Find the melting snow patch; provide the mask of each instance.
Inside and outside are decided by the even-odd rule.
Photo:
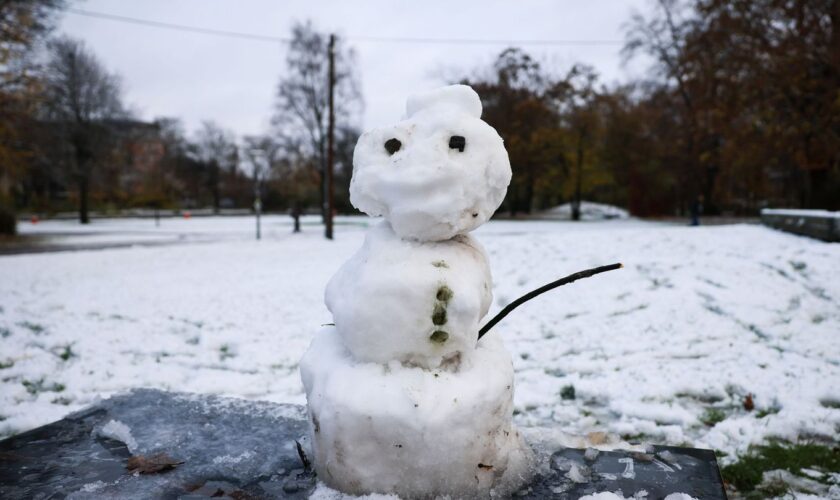
[[[583,496],[578,500],[638,500],[647,499],[649,493],[645,490],[641,490],[630,497],[624,497],[619,490],[619,492],[602,492],[590,495]],[[665,500],[699,500],[684,493],[672,493],[665,497]]]
[[[107,484],[100,480],[90,483],[86,484],[82,487],[81,491],[85,493],[92,493],[97,491],[102,488]]]
[[[132,435],[129,427],[123,423],[117,420],[111,420],[96,433],[100,436],[117,440],[124,443],[127,447],[130,453],[134,454],[138,447],[137,441],[135,439]]]
[[[371,494],[360,496],[356,496],[345,494],[330,488],[322,483],[319,482],[315,490],[309,497],[309,500],[347,500],[352,499],[375,500],[400,500],[400,497],[393,495]]]
[[[213,459],[213,463],[219,465],[230,465],[237,464],[243,461],[254,457],[254,453],[251,451],[246,451],[235,457],[229,455],[225,455],[217,457]]]
[[[576,464],[572,464],[570,469],[566,475],[569,479],[576,483],[584,483],[589,482],[591,474],[590,470],[587,467]]]

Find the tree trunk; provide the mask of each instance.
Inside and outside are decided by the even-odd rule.
[[[0,235],[16,235],[16,219],[14,199],[11,193],[11,182],[8,175],[4,172],[0,172]]]
[[[213,214],[219,214],[220,210],[221,195],[220,192],[220,170],[217,165],[212,167],[212,176],[211,193],[213,204]]]
[[[293,232],[298,234],[301,230],[300,225],[300,217],[301,211],[300,202],[296,199],[293,204],[292,215],[294,223],[294,227]]]
[[[320,169],[319,182],[320,204],[322,219],[322,223],[326,225],[327,223],[327,178],[326,173],[327,167],[326,148],[325,141],[322,139],[319,144],[319,163]]]
[[[91,162],[93,155],[91,151],[91,130],[83,124],[73,132],[72,140],[75,151],[75,158],[76,178],[79,190],[79,223],[84,224],[89,224],[89,188],[91,172]]]
[[[87,224],[90,222],[89,217],[89,175],[85,172],[80,174],[78,179],[79,191],[79,222],[82,224]]]
[[[583,146],[583,140],[584,133],[582,132],[578,136],[576,167],[575,191],[572,205],[571,216],[572,220],[577,221],[581,220],[582,175],[584,174],[582,172],[584,155]]]
[[[515,218],[517,214],[519,206],[518,188],[516,184],[512,182],[509,187],[508,192],[506,198],[509,205],[509,212],[511,218]]]
[[[526,184],[525,189],[523,204],[523,212],[530,215],[533,204],[534,190],[535,179],[533,175],[529,174]]]
[[[7,207],[0,205],[0,235],[12,236],[16,234],[16,216],[14,211]]]
[[[704,206],[705,204],[704,212],[707,214],[715,214],[719,212],[718,208],[713,201],[714,188],[718,171],[717,166],[708,166],[706,169],[706,179],[704,189]]]

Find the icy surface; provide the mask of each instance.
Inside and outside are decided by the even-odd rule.
[[[333,328],[326,328],[317,335],[301,362],[302,379],[307,389],[315,463],[319,479],[348,493],[395,492],[410,498],[452,494],[464,497],[481,496],[493,488],[503,497],[521,486],[529,477],[530,452],[517,431],[511,427],[513,387],[513,369],[509,354],[498,337],[481,340],[477,349],[462,352],[457,371],[435,370],[404,366],[397,361],[385,364],[359,362],[347,351]]]
[[[421,240],[444,240],[472,230],[488,220],[502,201],[511,178],[509,159],[501,138],[495,130],[480,119],[481,105],[478,95],[468,86],[455,85],[410,98],[408,102],[406,119],[393,126],[366,131],[359,139],[354,154],[354,169],[350,187],[351,203],[362,211],[373,216],[385,216],[400,237]],[[399,150],[389,151],[384,144],[392,140],[400,141]],[[460,147],[452,147],[452,137],[463,138],[464,144]]]
[[[440,242],[424,243],[402,240],[393,233],[386,221],[369,230],[361,249],[343,265],[329,283],[326,292],[326,305],[333,315],[336,329],[356,360],[386,363],[394,360],[428,368],[437,368],[446,360],[453,362],[458,353],[475,348],[480,320],[487,312],[492,301],[490,273],[483,248],[475,239],[467,235]]]
[[[13,500],[59,496],[79,499],[110,498],[288,498],[342,499],[359,498],[333,490],[303,469],[293,441],[300,440],[311,458],[308,444],[304,439],[306,410],[302,407],[151,390],[137,390],[102,401],[53,424],[0,442],[3,466],[0,470],[0,499]],[[525,499],[561,498],[570,500],[599,491],[636,491],[634,498],[641,498],[640,492],[651,492],[647,498],[661,498],[668,492],[689,489],[702,499],[724,498],[719,477],[708,468],[714,464],[714,454],[709,451],[669,448],[673,460],[685,467],[680,472],[663,473],[661,464],[641,462],[637,465],[638,479],[631,483],[605,471],[622,471],[635,454],[631,451],[604,451],[594,460],[587,460],[584,451],[567,448],[561,442],[575,446],[580,437],[534,442],[540,460],[535,479],[513,496]],[[172,470],[149,474],[134,474],[125,469],[131,453],[121,440],[107,438],[105,428],[120,429],[114,433],[124,440],[128,429],[138,436],[136,453],[149,457],[161,453],[177,464]],[[578,483],[567,478],[574,466],[584,470]],[[373,495],[360,497],[371,500],[397,499],[393,496]],[[662,456],[666,451],[655,446],[650,453]],[[614,447],[633,449],[624,443],[612,441]],[[604,449],[602,436],[594,435],[587,439],[599,441]]]
[[[576,436],[603,429],[644,441],[717,448],[728,453],[725,463],[767,437],[834,439],[840,420],[840,334],[840,246],[756,226],[741,225],[688,228],[630,220],[601,222],[491,221],[473,233],[484,245],[494,274],[494,299],[489,316],[514,299],[548,281],[588,267],[622,261],[625,269],[566,286],[523,305],[494,329],[513,354],[516,386],[514,422],[520,427],[549,426]],[[153,387],[301,404],[305,402],[297,364],[319,325],[333,322],[322,301],[324,288],[333,273],[361,247],[368,218],[342,218],[333,242],[324,241],[321,228],[304,227],[304,233],[292,236],[289,217],[266,217],[270,237],[253,242],[253,217],[163,221],[160,230],[176,240],[179,234],[219,235],[221,242],[0,257],[0,435],[5,436],[48,423],[105,396],[134,387]],[[73,221],[20,225],[24,232],[33,228],[59,241],[64,233],[130,234],[155,231],[153,220],[100,220],[83,229]],[[710,408],[722,411],[723,421],[703,423]],[[743,408],[744,397],[751,392],[756,407],[750,413]],[[565,386],[575,387],[575,399],[564,399],[559,395]]]
[[[4,456],[9,457],[0,476],[0,497],[5,499],[50,498],[56,495],[73,499],[125,498],[182,498],[220,496],[239,498],[306,498],[303,494],[315,488],[315,481],[311,474],[306,476],[294,442],[305,438],[305,413],[303,407],[207,396],[172,393],[143,389],[102,401],[90,408],[81,411],[27,439],[26,435],[2,443]],[[154,456],[161,453],[178,464],[173,470],[150,474],[133,474],[125,471],[129,455]],[[125,441],[132,441],[134,450],[125,449]],[[116,440],[104,439],[112,435]]]

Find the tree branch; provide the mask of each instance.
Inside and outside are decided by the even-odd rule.
[[[620,263],[585,270],[575,273],[545,285],[526,294],[510,303],[480,329],[478,337],[479,340],[494,326],[516,308],[526,302],[542,294],[560,286],[571,283],[577,280],[590,277],[601,273],[618,269],[624,266]]]

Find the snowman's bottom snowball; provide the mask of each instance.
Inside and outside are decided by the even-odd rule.
[[[334,488],[349,494],[392,493],[408,498],[450,495],[455,498],[486,497],[491,493],[503,497],[515,491],[530,479],[532,453],[512,423],[513,368],[510,356],[496,335],[482,339],[474,351],[463,354],[458,371],[429,370],[402,366],[398,361],[387,365],[355,362],[333,328],[318,333],[300,363],[302,378],[307,395],[314,460],[319,479]]]

